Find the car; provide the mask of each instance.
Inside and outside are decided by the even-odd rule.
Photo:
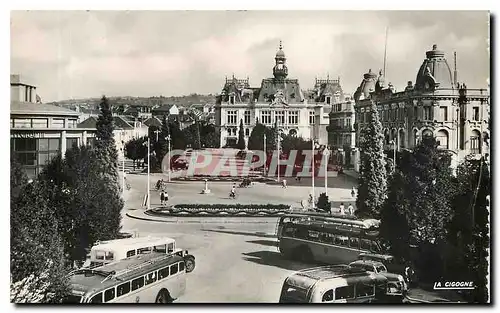
[[[356,260],[348,265],[353,268],[360,269],[382,275],[388,279],[388,294],[392,296],[396,299],[400,301],[405,298],[408,291],[408,286],[403,276],[399,274],[389,272],[384,264],[380,262],[371,260]]]

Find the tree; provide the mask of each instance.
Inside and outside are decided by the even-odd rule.
[[[453,246],[455,253],[450,255],[447,264],[452,272],[461,274],[460,279],[474,282],[475,289],[468,295],[469,301],[477,303],[488,303],[487,277],[489,265],[487,259],[489,255],[487,249],[490,248],[488,218],[489,220],[489,202],[488,198],[491,192],[491,179],[487,163],[483,157],[479,160],[467,159],[457,167],[457,192],[453,204],[453,217],[449,226],[449,242]]]
[[[317,209],[322,210],[320,211],[328,212],[328,214],[331,210],[331,205],[328,196],[327,197],[326,193],[321,193],[318,198],[317,205],[316,204]]]
[[[377,109],[376,104],[372,104],[370,112],[370,123],[361,131],[360,142],[360,170],[358,182],[358,192],[356,202],[357,209],[356,214],[361,217],[376,217],[378,216],[386,198],[387,182],[387,175],[385,165],[385,158],[383,150],[383,141],[382,126],[380,122]]]
[[[133,169],[135,172],[136,161],[142,159],[146,156],[147,152],[147,146],[146,148],[144,144],[147,140],[145,136],[141,138],[134,138],[128,141],[125,145],[125,156],[129,159],[133,160]]]
[[[43,182],[35,181],[26,184],[24,174],[19,172],[19,165],[14,158],[11,162],[11,181],[19,182],[11,191],[10,225],[11,231],[11,253],[10,258],[11,280],[11,299],[16,302],[23,302],[23,299],[34,300],[45,303],[56,303],[61,301],[69,290],[63,275],[66,272],[63,247],[59,233],[59,224],[53,213],[55,209],[50,206],[46,198],[46,187]]]
[[[282,135],[281,144],[282,151],[285,153],[288,153],[293,150],[298,150],[296,151],[305,150],[310,150],[312,145],[310,140],[306,140],[301,137],[290,135]]]
[[[172,149],[177,149],[182,150],[186,149],[186,137],[183,131],[181,131],[179,123],[176,121],[174,121],[169,123],[169,131],[171,138],[172,142],[171,144]]]
[[[239,132],[238,134],[237,149],[242,150],[244,150],[246,145],[245,143],[244,132],[243,119],[240,119]]]
[[[253,150],[260,151],[264,150],[264,143],[263,145],[264,138],[264,134],[266,134],[267,130],[266,126],[262,124],[257,121],[257,122],[254,128],[253,128],[248,140],[248,145],[247,145],[249,150]],[[270,149],[269,145],[268,147],[267,145],[266,149]]]
[[[96,144],[95,146],[97,158],[101,160],[101,168],[100,172],[104,175],[108,176],[110,183],[113,184],[117,193],[119,189],[118,180],[118,155],[114,138],[114,123],[112,113],[112,109],[107,98],[103,96],[100,103],[100,112],[96,124]]]

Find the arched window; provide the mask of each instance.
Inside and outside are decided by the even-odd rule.
[[[400,148],[404,148],[406,144],[405,134],[404,130],[399,130],[399,146]]]
[[[481,150],[480,151],[481,146],[480,139],[480,135],[479,131],[475,130],[473,130],[470,137],[470,152],[474,154],[479,154]]]
[[[416,130],[414,130],[413,134],[414,146],[417,146],[418,144],[418,131]]]
[[[449,149],[449,139],[448,132],[445,130],[441,130],[437,132],[436,139],[438,143],[438,148],[443,149]]]
[[[433,135],[433,134],[432,130],[426,129],[422,132],[422,137],[432,137]]]
[[[389,131],[387,128],[384,132],[385,144],[387,144],[387,146],[390,142]]]

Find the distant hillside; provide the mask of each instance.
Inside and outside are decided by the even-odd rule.
[[[179,106],[188,106],[192,104],[215,104],[215,95],[210,94],[206,95],[191,94],[186,96],[177,96],[165,97],[161,96],[157,97],[132,97],[128,96],[122,97],[108,97],[113,106],[127,105],[138,105],[151,106],[167,104],[175,104]],[[101,98],[88,98],[86,99],[72,99],[46,103],[68,108],[73,108],[77,105],[87,108],[97,108]]]

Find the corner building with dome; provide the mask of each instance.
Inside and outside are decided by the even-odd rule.
[[[326,145],[328,141],[328,134],[326,129],[329,123],[329,118],[328,114],[332,105],[344,101],[344,94],[340,85],[340,79],[317,79],[312,89],[302,90],[298,79],[288,77],[288,68],[284,51],[280,41],[279,49],[275,56],[275,64],[272,70],[273,77],[263,79],[259,87],[251,87],[248,79],[226,78],[221,93],[217,96],[215,110],[216,124],[220,131],[220,147],[232,147],[237,143],[240,120],[243,120],[245,139],[247,143],[253,128],[257,122],[271,128],[276,123],[280,132],[308,139],[315,139],[321,145]]]
[[[385,78],[381,70],[378,74],[370,70],[364,74],[362,82],[354,94],[356,122],[355,124],[356,140],[358,144],[361,130],[369,124],[369,113],[372,102],[377,105],[380,120],[383,126],[384,138],[384,149],[391,152],[396,146],[397,150],[414,148],[424,136],[435,136],[439,144],[439,148],[449,150],[452,154],[453,165],[468,155],[478,156],[482,154],[488,157],[490,132],[489,128],[490,114],[490,107],[489,84],[487,89],[472,89],[457,81],[456,60],[453,73],[443,51],[438,50],[437,45],[433,45],[432,50],[426,52],[426,57],[418,70],[415,83],[409,80],[404,91],[396,92],[393,84],[386,84]],[[359,162],[354,162],[356,172]],[[359,161],[359,150],[356,157]]]

